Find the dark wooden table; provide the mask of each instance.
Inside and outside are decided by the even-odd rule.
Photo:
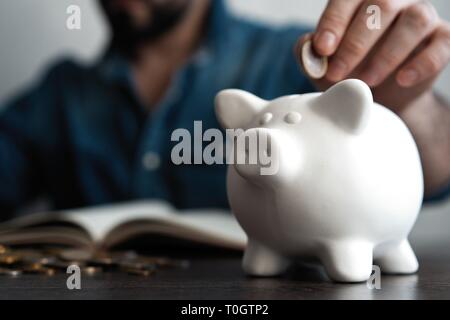
[[[369,289],[365,283],[357,284],[338,284],[330,282],[320,268],[301,266],[292,270],[284,277],[277,279],[247,278],[240,269],[240,258],[235,255],[215,256],[192,259],[189,269],[172,269],[162,270],[148,278],[124,274],[108,273],[91,277],[82,275],[81,290],[68,290],[66,286],[67,275],[63,274],[51,277],[28,275],[15,278],[0,278],[0,299],[450,299],[450,251],[448,246],[444,250],[418,251],[421,267],[419,274],[408,276],[381,276],[381,290]]]
[[[0,277],[0,299],[401,299],[450,299],[450,235],[450,222],[449,214],[434,215],[430,212],[419,224],[419,228],[413,232],[412,241],[420,262],[420,270],[418,274],[407,276],[381,276],[381,289],[369,289],[366,283],[356,284],[337,284],[329,281],[320,268],[302,266],[291,270],[284,277],[276,279],[247,278],[240,269],[240,254],[220,253],[201,255],[191,259],[191,266],[187,269],[165,269],[148,278],[123,274],[107,273],[91,277],[83,275],[81,283],[81,290],[68,290],[66,286],[67,274],[62,274],[51,277],[28,275],[15,278]]]

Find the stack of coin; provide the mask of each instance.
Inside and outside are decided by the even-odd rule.
[[[171,259],[162,257],[152,257],[140,255],[133,251],[117,252],[109,252],[103,251],[93,252],[89,250],[52,248],[26,249],[10,248],[6,246],[0,245],[0,276],[4,275],[15,277],[25,274],[36,274],[50,276],[59,273],[66,273],[67,269],[70,265],[75,265],[79,266],[83,274],[93,276],[105,272],[118,272],[132,275],[149,276],[158,270],[171,267],[180,268],[185,268],[189,266],[188,261]]]

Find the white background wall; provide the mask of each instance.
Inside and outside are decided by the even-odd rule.
[[[108,32],[97,6],[97,0],[0,0],[0,102],[23,85],[38,75],[40,70],[51,60],[63,54],[71,54],[83,59],[93,59],[100,52],[106,41]],[[228,0],[231,7],[237,14],[278,24],[301,21],[315,24],[326,4],[326,0]],[[68,31],[65,27],[66,17],[66,8],[71,4],[75,4],[80,6],[82,10],[82,31]],[[433,0],[441,15],[450,20],[450,2],[445,0]],[[441,91],[448,94],[450,81],[450,70],[447,70],[438,85]]]
[[[63,54],[69,54],[85,60],[94,59],[102,49],[108,36],[108,31],[96,5],[97,0],[0,0],[0,103],[8,96],[35,78],[48,62]],[[228,0],[232,8],[237,14],[278,24],[301,21],[316,24],[327,0]],[[433,225],[434,233],[448,234],[450,225],[443,221],[450,221],[450,199],[448,203],[427,209],[427,214],[421,215],[421,228],[416,228],[416,234],[429,235],[429,225]],[[66,15],[66,8],[71,4],[75,4],[80,6],[82,10],[82,31],[69,31],[65,29]],[[432,0],[441,15],[450,21],[450,0]],[[450,70],[449,67],[441,78],[437,87],[450,98]]]

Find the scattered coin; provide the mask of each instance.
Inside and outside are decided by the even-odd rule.
[[[30,274],[41,274],[49,276],[54,276],[52,275],[56,274],[56,270],[52,268],[45,267],[42,265],[38,264],[34,264],[32,265],[26,266],[21,270],[23,273]]]
[[[16,277],[22,274],[22,271],[18,270],[14,270],[5,268],[0,268],[0,276],[3,275],[14,277]]]
[[[303,45],[301,51],[301,63],[305,72],[306,72],[308,76],[314,79],[319,79],[323,78],[326,74],[328,70],[328,58],[319,56],[314,50],[311,40],[307,40]]]
[[[49,268],[63,271],[64,272],[66,271],[69,265],[76,264],[74,263],[68,263],[63,261],[50,259],[47,259],[42,261],[42,265],[43,265],[47,268]]]
[[[9,253],[0,256],[0,264],[3,265],[11,265],[15,264],[20,260],[20,256],[15,254],[9,254]]]
[[[56,261],[58,260],[54,257],[48,256],[43,256],[39,258],[38,258],[37,262],[38,262],[44,265],[48,265],[54,263],[58,262]]]
[[[23,274],[52,276],[57,273],[65,273],[69,265],[78,265],[84,274],[94,276],[104,272],[120,272],[132,275],[136,275],[148,277],[160,269],[173,267],[182,268],[189,266],[189,262],[184,260],[178,260],[161,257],[152,257],[140,255],[133,251],[117,252],[110,252],[102,251],[94,252],[86,250],[74,249],[48,248],[29,249],[19,248],[9,248],[0,244],[0,277],[5,275],[16,277]]]
[[[36,250],[24,249],[16,249],[15,251],[14,249],[14,254],[19,255],[21,261],[32,263],[37,261],[43,257],[43,255],[40,251]]]
[[[25,268],[31,271],[39,271],[45,269],[45,268],[42,264],[38,263],[33,263],[29,265]]]
[[[83,273],[89,275],[89,276],[93,276],[98,274],[102,272],[102,269],[100,267],[88,266],[87,267],[83,267],[82,270]]]
[[[98,257],[91,259],[87,262],[90,266],[101,267],[99,268],[110,269],[115,269],[113,268],[117,267],[117,261],[110,257]]]
[[[45,274],[48,276],[52,276],[56,274],[56,270],[51,268],[45,268],[47,269],[43,269],[45,270]]]

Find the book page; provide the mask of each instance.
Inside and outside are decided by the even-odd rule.
[[[232,214],[228,211],[215,209],[206,209],[202,210],[195,210],[183,211],[181,212],[171,219],[174,225],[183,226],[210,236],[215,238],[234,243],[236,248],[240,248],[243,249],[247,241],[246,235]]]
[[[93,207],[85,209],[71,210],[65,211],[61,213],[61,220],[72,222],[77,224],[84,228],[91,236],[95,242],[101,242],[110,231],[115,228],[124,223],[137,219],[162,218],[167,218],[174,209],[168,203],[160,201],[141,201],[134,202]]]
[[[63,212],[61,216],[63,220],[75,223],[83,227],[91,236],[95,243],[100,243],[110,236],[112,230],[120,239],[120,233],[124,231],[120,226],[136,221],[145,221],[147,226],[145,227],[147,232],[151,233],[158,230],[166,230],[164,233],[170,234],[176,236],[178,233],[181,239],[183,234],[191,234],[190,238],[196,238],[205,242],[213,242],[217,244],[223,243],[224,246],[240,249],[244,248],[247,240],[246,236],[234,217],[229,211],[217,209],[205,209],[178,211],[166,202],[149,200],[151,201],[143,201],[117,204]],[[165,225],[166,227],[157,227],[157,225]],[[133,233],[131,229],[127,231]]]

